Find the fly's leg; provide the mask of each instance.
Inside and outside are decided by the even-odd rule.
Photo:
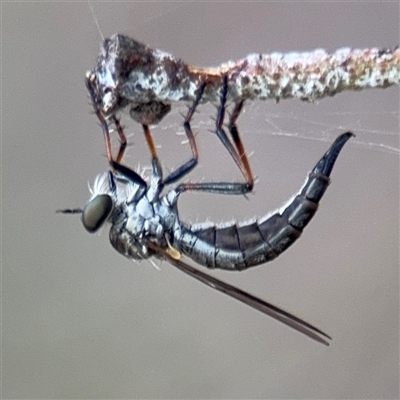
[[[123,181],[127,180],[140,186],[140,190],[136,193],[139,199],[147,190],[147,196],[150,202],[158,201],[159,197],[164,186],[162,179],[163,174],[161,165],[158,158],[156,156],[152,161],[152,181],[149,189],[146,182],[138,173],[137,173],[128,167],[116,161],[111,161],[110,164],[113,170],[118,172],[120,174],[116,178],[119,180]],[[112,191],[116,192],[116,187],[114,182],[114,187],[110,182],[110,187]],[[112,174],[109,175],[113,178]]]
[[[178,186],[177,191],[180,193],[187,191],[200,191],[223,194],[245,194],[251,191],[254,185],[254,180],[245,151],[236,126],[236,121],[243,107],[243,102],[238,103],[235,107],[229,122],[229,130],[235,145],[232,144],[222,127],[224,119],[226,106],[228,87],[228,78],[226,75],[223,80],[221,103],[218,112],[216,123],[216,134],[230,154],[238,166],[245,177],[246,183],[225,182],[193,183],[185,183]],[[190,125],[190,121],[205,89],[206,84],[203,84],[198,92],[196,100],[190,109],[185,120],[184,127],[192,150],[193,158],[173,172],[164,180],[164,184],[170,184],[180,179],[194,168],[198,160],[197,146]]]
[[[192,152],[192,158],[187,162],[180,166],[163,180],[161,179],[159,186],[161,189],[166,185],[173,183],[185,176],[197,165],[198,159],[198,154],[197,147],[194,135],[191,129],[190,122],[197,107],[201,100],[206,85],[204,82],[201,86],[197,94],[196,99],[190,108],[184,122],[184,127],[186,135],[189,141]],[[244,184],[240,183],[222,182],[212,182],[208,183],[185,183],[178,186],[177,191],[180,193],[187,191],[200,191],[225,194],[244,194],[250,191],[248,183]],[[161,172],[160,165],[153,139],[150,131],[149,126],[142,124],[145,136],[152,158],[153,171],[155,167]],[[236,155],[237,159],[240,159],[239,155],[233,147],[228,138],[227,139],[230,147]],[[226,92],[225,94],[225,98],[224,102],[226,102]],[[221,125],[223,120],[223,114],[222,118]]]
[[[109,162],[112,169],[119,172],[123,176],[124,176],[132,182],[137,184],[144,189],[148,188],[146,183],[139,174],[130,168],[122,164],[122,160],[127,144],[126,138],[121,125],[117,117],[113,115],[111,118],[116,128],[120,138],[120,148],[116,159],[114,160],[110,151],[107,150],[111,148],[107,146],[110,142],[108,124],[100,112],[98,117],[103,119],[105,124],[103,129],[106,133],[105,136],[106,140],[107,157],[110,157]],[[152,157],[153,175],[160,181],[159,185],[162,190],[164,184],[162,181],[162,171],[152,136],[148,125],[142,124],[143,129],[146,140]]]
[[[102,129],[105,142],[106,152],[108,161],[110,162],[113,160],[112,153],[111,143],[108,124],[105,118],[100,111],[97,105],[95,100],[96,96],[95,95],[93,86],[91,83],[90,78],[87,78],[85,82],[86,84],[87,89],[90,95],[95,114],[100,122]]]
[[[163,177],[162,168],[157,154],[155,145],[148,125],[142,124],[143,129],[146,141],[148,145],[151,155],[152,161],[152,168],[153,170],[152,177],[156,182],[155,187],[155,191],[152,198],[156,199],[161,192],[165,185],[165,181],[163,181]],[[186,174],[191,170],[189,170],[183,173]]]
[[[236,104],[230,117],[228,128],[238,152],[242,167],[239,164],[239,167],[244,175],[249,186],[249,191],[253,190],[254,184],[254,178],[252,174],[250,166],[246,153],[237,128],[236,123],[244,104],[244,100]],[[226,83],[227,86],[227,80]]]
[[[184,192],[191,191],[198,191],[222,194],[230,194],[234,195],[246,193],[243,188],[243,184],[239,183],[225,182],[211,182],[207,183],[184,183],[177,186],[175,190],[178,195]],[[140,177],[140,175],[128,167],[116,161],[111,160],[110,165],[113,170],[117,171],[131,181],[145,188],[147,185],[145,181]],[[156,182],[155,189],[157,193],[161,192],[165,185],[165,180],[162,179],[162,168],[157,156],[152,158],[153,178]],[[145,137],[150,139],[148,140],[152,142],[150,131],[145,129],[145,133],[150,135]]]
[[[123,129],[118,118],[114,115],[113,114],[112,119],[112,120],[117,130],[120,140],[120,147],[116,160],[119,163],[123,162],[122,161],[123,156],[126,149],[127,143],[126,137],[124,133]]]
[[[89,76],[85,82],[88,91],[90,95],[92,104],[95,114],[100,122],[102,129],[105,143],[107,158],[109,162],[113,161],[110,134],[108,122],[101,112],[96,103],[96,98],[93,85],[92,85]],[[120,139],[120,148],[116,160],[119,164],[121,162],[127,145],[127,141],[122,127],[118,119],[114,114],[111,118],[115,126]]]
[[[189,142],[192,153],[192,158],[171,173],[162,181],[162,185],[167,185],[175,182],[189,173],[198,164],[198,151],[194,135],[191,129],[190,122],[196,109],[200,102],[203,95],[206,84],[204,82],[200,87],[195,100],[189,109],[184,122],[184,129]],[[159,160],[152,136],[148,124],[142,124],[143,129],[146,141],[150,151],[153,166],[155,165],[159,165]]]
[[[139,185],[140,186],[144,189],[147,189],[147,184],[145,180],[137,173],[128,167],[117,162],[113,160],[110,163],[111,168],[116,171],[117,171],[123,176],[128,179],[132,182]]]
[[[143,130],[147,144],[149,148],[152,159],[153,160],[158,160],[158,158],[155,145],[149,128],[148,125],[142,124]]]
[[[179,167],[165,178],[164,183],[166,185],[173,183],[180,179],[191,171],[197,165],[198,161],[198,152],[196,143],[194,135],[191,128],[190,123],[196,109],[200,102],[204,92],[207,83],[203,83],[200,87],[195,100],[192,105],[189,109],[184,122],[184,128],[192,153],[192,158],[188,161]]]
[[[242,109],[244,102],[241,102],[236,105],[231,116],[228,127],[236,148],[232,144],[225,132],[223,128],[223,124],[225,115],[228,89],[228,77],[225,75],[223,79],[221,101],[217,116],[216,125],[216,134],[230,154],[246,179],[246,183],[240,184],[242,187],[242,193],[247,193],[253,190],[254,181],[247,157],[236,126],[236,121]]]
[[[236,126],[236,121],[243,107],[243,102],[238,103],[235,107],[231,116],[228,127],[236,148],[232,144],[222,127],[225,115],[228,89],[228,77],[225,75],[223,79],[223,84],[222,88],[221,101],[217,116],[216,125],[216,134],[230,154],[240,169],[246,179],[246,183],[224,182],[196,183],[185,183],[178,186],[176,190],[180,193],[187,191],[201,191],[224,194],[245,194],[251,191],[254,185],[254,181],[247,157]]]

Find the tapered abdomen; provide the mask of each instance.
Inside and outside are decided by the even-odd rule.
[[[330,148],[313,169],[309,175],[306,183],[301,190],[281,213],[278,212],[267,218],[262,218],[254,222],[244,225],[237,224],[227,227],[212,226],[208,228],[193,229],[192,227],[182,226],[182,234],[174,244],[181,252],[200,264],[210,268],[218,268],[232,270],[241,270],[267,262],[277,257],[297,240],[318,209],[318,205],[330,182],[330,175],[338,155],[346,142],[353,134],[349,132],[339,136]]]

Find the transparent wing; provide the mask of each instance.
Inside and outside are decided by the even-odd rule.
[[[310,338],[327,346],[330,344],[328,340],[332,340],[331,337],[316,327],[286,311],[272,304],[250,294],[238,288],[209,275],[181,261],[171,257],[167,252],[153,243],[149,242],[147,246],[160,255],[173,265],[183,272],[218,291],[222,292],[277,320],[300,332]]]

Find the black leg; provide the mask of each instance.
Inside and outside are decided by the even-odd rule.
[[[124,133],[123,129],[118,118],[114,115],[113,114],[112,119],[112,120],[117,130],[120,140],[120,147],[116,160],[119,163],[123,162],[122,161],[123,156],[126,149],[127,143],[126,137]]]
[[[239,134],[236,125],[236,121],[239,115],[243,105],[243,102],[238,103],[235,107],[229,123],[229,130],[234,141],[236,149],[232,144],[225,132],[223,128],[226,107],[228,88],[228,77],[224,75],[222,90],[221,101],[217,116],[216,125],[216,134],[230,154],[246,179],[246,183],[238,184],[242,186],[242,193],[247,193],[253,190],[254,181],[244,148],[239,136]]]
[[[100,111],[96,103],[96,97],[94,91],[94,89],[89,78],[87,78],[85,82],[87,88],[90,95],[95,114],[99,120],[101,125],[105,142],[105,144],[107,156],[108,161],[110,162],[113,160],[112,153],[110,137],[109,132],[109,128],[108,124],[106,120]]]
[[[207,83],[203,83],[200,87],[195,100],[191,107],[189,109],[184,122],[184,129],[189,142],[192,153],[192,158],[188,161],[169,174],[164,181],[164,184],[167,185],[175,182],[191,172],[198,162],[198,154],[197,147],[194,135],[191,129],[190,122],[198,105],[200,102],[204,92]]]

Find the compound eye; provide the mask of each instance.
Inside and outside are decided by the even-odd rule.
[[[112,210],[113,206],[113,202],[110,196],[106,194],[102,194],[95,197],[85,205],[82,214],[82,222],[85,228],[88,232],[93,233],[97,231],[103,224],[109,216]]]

